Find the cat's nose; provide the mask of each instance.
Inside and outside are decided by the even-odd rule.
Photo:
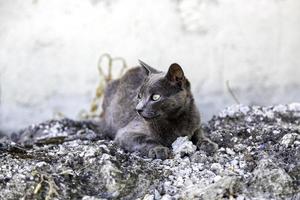
[[[135,109],[138,114],[141,114],[143,111],[143,109],[139,109],[137,108]]]
[[[143,111],[144,106],[143,106],[142,102],[139,102],[137,106],[135,107],[135,111],[139,114],[141,114]]]

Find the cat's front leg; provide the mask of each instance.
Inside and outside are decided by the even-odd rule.
[[[212,154],[216,152],[218,150],[218,146],[215,142],[211,141],[208,137],[205,136],[201,128],[200,128],[195,131],[193,136],[192,137],[192,142],[196,145],[199,150],[202,150],[208,153],[208,154]]]
[[[121,130],[117,134],[114,141],[124,149],[131,152],[137,151],[141,153],[143,155],[155,159],[155,158],[164,160],[168,158],[170,154],[170,149],[160,144],[155,139],[150,136],[146,134],[137,132],[133,132]]]

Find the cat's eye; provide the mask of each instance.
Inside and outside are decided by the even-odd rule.
[[[151,97],[152,100],[154,101],[158,101],[159,100],[161,96],[158,94],[153,94]]]

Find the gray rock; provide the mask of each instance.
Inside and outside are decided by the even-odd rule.
[[[293,181],[291,177],[282,169],[277,166],[272,160],[268,159],[264,159],[260,161],[256,169],[254,170],[252,179],[249,183],[249,185],[248,192],[249,190],[251,195],[254,191],[258,196],[268,199],[277,199],[284,196],[292,193],[296,193],[297,191],[293,186]]]
[[[218,180],[217,182],[210,184],[206,186],[202,184],[196,185],[194,185],[186,190],[182,193],[185,198],[188,199],[201,199],[205,200],[218,199],[222,199],[224,198],[231,199],[239,192],[240,188],[239,182],[238,182],[236,177],[231,177],[227,176]]]

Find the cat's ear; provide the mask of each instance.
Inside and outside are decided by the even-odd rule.
[[[145,71],[147,75],[149,75],[153,73],[159,73],[159,71],[158,71],[147,64],[140,60],[138,60],[141,66]]]
[[[167,71],[166,77],[169,81],[173,83],[178,83],[181,87],[182,83],[186,80],[185,79],[184,73],[180,65],[176,63],[173,63],[169,68],[168,73]]]

